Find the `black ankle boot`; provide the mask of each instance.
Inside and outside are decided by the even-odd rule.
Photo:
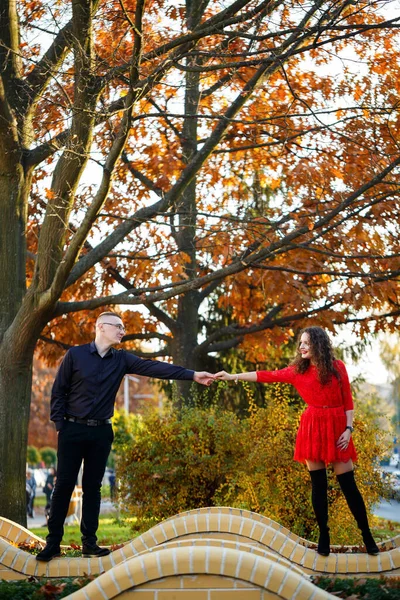
[[[325,556],[329,556],[330,552],[330,542],[329,527],[325,527],[327,528],[324,530],[320,530],[320,534],[319,538],[317,551],[320,555]]]
[[[328,509],[327,486],[327,479],[326,468],[312,471],[309,471],[312,484],[312,504],[320,532],[317,551],[323,556],[328,556],[330,552],[330,544],[329,529],[327,525],[328,521]]]
[[[363,539],[367,552],[372,555],[379,555],[379,550],[372,536],[369,526],[365,504],[355,481],[353,470],[336,476],[343,492],[350,510],[352,513],[362,534]]]
[[[370,529],[368,527],[368,530],[366,530],[362,531],[362,535],[365,546],[368,554],[376,556],[379,555],[379,549],[376,544],[372,536]]]

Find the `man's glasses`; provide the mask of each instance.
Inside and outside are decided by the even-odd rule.
[[[126,331],[124,325],[120,324],[116,324],[107,322],[102,322],[99,324],[107,324],[112,326],[115,327],[121,331]]]

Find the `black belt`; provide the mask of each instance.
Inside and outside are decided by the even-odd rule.
[[[84,424],[90,426],[97,426],[107,424],[111,424],[113,420],[109,419],[100,419],[102,420],[94,419],[84,419],[72,416],[65,416],[64,419],[65,420],[78,423],[80,424]]]

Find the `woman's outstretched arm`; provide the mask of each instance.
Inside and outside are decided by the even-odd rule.
[[[252,372],[248,372],[235,374],[230,374],[225,371],[221,371],[215,374],[215,380],[226,381],[236,381],[234,382],[240,381],[257,382],[257,371]]]

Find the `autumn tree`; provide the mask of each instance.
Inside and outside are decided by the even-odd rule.
[[[397,313],[396,279],[397,275],[398,95],[396,40],[399,17],[379,10],[380,2],[235,0],[224,5],[214,0],[147,0],[3,1],[0,7],[0,124],[2,139],[0,150],[1,265],[0,270],[0,429],[9,433],[0,437],[0,514],[24,523],[25,514],[23,489],[25,457],[18,451],[26,446],[33,353],[39,339],[51,362],[67,344],[88,341],[97,313],[106,307],[123,306],[129,329],[126,345],[153,338],[166,345],[150,352],[195,368],[206,355],[247,340],[250,355],[265,357],[257,332],[282,326],[289,328],[315,313],[325,322],[359,319],[357,311],[366,308],[380,322],[384,305],[393,318]],[[355,61],[362,57],[365,70],[356,77],[345,68],[332,77],[330,57],[336,55],[344,60],[347,51]],[[228,317],[207,326],[200,318],[205,303],[211,317],[215,307]],[[134,305],[146,307],[147,313],[126,310]]]
[[[344,57],[345,68],[338,67],[320,39],[307,53],[295,51],[277,70],[268,74],[268,86],[260,86],[229,124],[229,128],[204,165],[168,209],[168,218],[158,216],[132,236],[130,251],[118,250],[109,253],[111,279],[130,291],[134,285],[141,289],[160,287],[168,279],[176,286],[185,278],[189,283],[179,297],[146,303],[147,319],[140,313],[124,343],[146,339],[162,342],[146,356],[170,356],[176,362],[200,368],[216,366],[209,357],[240,346],[245,356],[256,365],[272,353],[267,344],[285,342],[312,316],[331,329],[335,323],[354,322],[362,334],[386,325],[393,328],[398,310],[396,283],[398,272],[397,236],[384,227],[390,218],[397,227],[397,182],[377,179],[377,163],[388,166],[392,176],[397,164],[396,133],[398,114],[394,91],[398,61],[395,33],[388,42],[386,26],[395,31],[396,17],[382,25],[382,18],[358,4],[356,9],[345,8],[346,22],[366,28],[363,36],[349,36],[341,10],[336,25],[343,34],[331,41],[337,57]],[[167,91],[154,89],[149,99],[150,111],[137,117],[140,124],[125,145],[119,177],[122,187],[112,193],[120,208],[128,188],[132,197],[156,195],[162,199],[214,130],[234,98],[234,93],[255,70],[258,42],[276,38],[271,31],[271,15],[258,22],[257,34],[249,29],[234,37],[228,35],[211,53],[200,43],[174,71],[174,84]],[[192,29],[201,21],[202,11],[173,11],[175,21]],[[221,273],[198,291],[192,284],[197,274],[209,276],[219,265]],[[131,219],[112,209],[104,212],[104,217],[118,223]],[[71,304],[70,310],[94,306],[96,302]],[[350,68],[345,56],[353,51],[356,68]],[[183,397],[188,396],[188,382],[178,382]],[[322,228],[316,226],[316,218],[327,217]],[[235,263],[233,278],[224,268]],[[68,341],[58,329],[56,338]],[[241,257],[245,268],[237,272]],[[360,72],[362,56],[365,72]],[[360,318],[360,308],[368,309]],[[53,330],[61,323],[53,320]],[[365,140],[376,140],[370,147]],[[287,232],[294,236],[288,243]]]

